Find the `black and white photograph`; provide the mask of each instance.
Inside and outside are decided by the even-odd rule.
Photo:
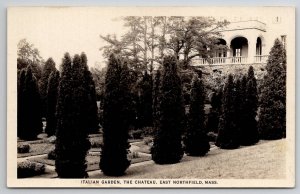
[[[253,187],[260,188],[270,187],[293,188],[295,184],[295,7],[8,7],[7,12],[7,187],[22,187],[139,188],[238,188]]]

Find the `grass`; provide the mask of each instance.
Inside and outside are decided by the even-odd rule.
[[[126,171],[126,175],[120,178],[129,178],[140,179],[145,178],[149,179],[180,178],[221,179],[278,179],[285,178],[285,169],[286,163],[285,159],[286,147],[286,139],[281,140],[271,141],[260,141],[257,145],[245,147],[233,150],[224,150],[217,148],[212,149],[206,157],[196,157],[184,156],[180,163],[167,165],[160,165],[150,162],[140,165],[132,166]],[[101,174],[96,174],[90,178],[105,178],[105,176]]]
[[[99,170],[99,167],[100,157],[99,153],[94,153],[92,154],[88,154],[86,158],[87,162],[88,162],[87,171]],[[46,164],[51,166],[55,166],[55,160],[51,160],[46,156],[40,156],[38,157],[27,159],[32,162],[37,162],[42,164]],[[140,155],[138,154],[133,157],[130,155],[128,155],[129,159],[131,160],[131,164],[139,163],[145,161],[151,160],[151,157],[149,156]]]

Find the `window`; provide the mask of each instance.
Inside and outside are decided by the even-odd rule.
[[[234,54],[235,57],[240,57],[241,55],[241,50],[242,49],[238,48],[233,51],[235,51]]]

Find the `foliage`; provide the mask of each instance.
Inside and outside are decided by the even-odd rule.
[[[188,129],[184,138],[185,152],[187,155],[196,156],[203,156],[209,151],[210,147],[204,124],[204,102],[205,96],[203,83],[201,79],[199,79],[197,75],[195,75],[192,82],[191,96],[191,100],[189,113],[188,118]]]
[[[167,164],[176,163],[180,161],[183,155],[183,151],[181,142],[181,138],[183,129],[183,121],[185,113],[183,101],[181,80],[177,73],[176,62],[176,58],[169,56],[164,58],[163,67],[164,65],[161,81],[161,92],[159,110],[160,116],[158,129],[155,135],[154,140],[154,144],[151,150],[152,158],[156,164]]]
[[[237,115],[243,115],[245,120],[241,120],[240,137],[240,141],[241,145],[252,145],[258,142],[259,138],[259,134],[258,131],[256,118],[258,105],[258,101],[257,86],[256,79],[254,76],[254,71],[252,66],[249,67],[247,79],[244,77],[242,83],[243,87],[241,93],[243,93],[241,100],[240,107],[243,107],[242,113]],[[245,79],[247,80],[246,85],[245,83]]]
[[[18,153],[29,153],[30,149],[30,145],[26,143],[21,143],[23,144],[18,144],[17,149]]]
[[[211,97],[211,106],[210,111],[208,117],[207,125],[206,127],[208,131],[216,133],[218,132],[219,120],[220,115],[221,111],[222,103],[222,90],[220,90],[218,91],[213,93]]]
[[[153,113],[152,111],[153,125],[156,131],[159,125],[160,112],[159,108],[160,106],[161,84],[161,71],[162,70],[158,69],[154,77],[153,83],[152,98],[153,98],[152,109]]]
[[[127,158],[128,148],[129,148],[128,137],[128,131],[130,123],[130,114],[131,98],[130,89],[129,70],[126,64],[122,63],[123,62],[119,57],[114,54],[111,54],[108,65],[107,70],[105,81],[105,86],[103,111],[103,145],[101,150],[100,163],[100,168],[104,174],[111,176],[120,176],[124,174],[125,170],[129,167],[130,163]]]
[[[85,89],[87,93],[87,104],[86,106],[88,115],[86,115],[87,117],[86,123],[88,131],[90,134],[93,133],[99,133],[99,126],[98,109],[96,101],[96,94],[95,87],[95,83],[93,79],[92,75],[88,68],[87,61],[87,57],[85,53],[81,53],[81,64],[83,71],[84,76],[83,83],[82,83],[84,87],[87,87]]]
[[[41,79],[40,77],[39,82],[39,89],[41,98],[42,110],[42,114],[44,114],[46,113],[46,107],[48,84],[49,77],[52,72],[56,70],[55,65],[55,63],[52,58],[49,58],[46,62],[42,69]],[[42,115],[44,116],[46,115]]]
[[[278,139],[286,137],[286,52],[281,42],[276,38],[274,45],[271,49],[267,63],[266,70],[267,68],[267,73],[263,80],[259,102],[260,108],[259,120],[258,125],[260,136],[260,138],[265,139]]]
[[[154,17],[148,16],[129,16],[127,17],[123,17],[124,26],[127,30],[120,40],[117,39],[115,35],[99,36],[109,44],[99,49],[104,51],[103,52],[104,57],[108,57],[111,52],[117,53],[130,60],[131,64],[130,68],[137,70],[141,73],[146,70],[152,71],[155,62],[158,65],[162,63],[161,59],[167,54],[175,55],[177,59],[180,59],[180,63],[186,69],[192,59],[199,56],[206,58],[211,55],[213,50],[224,48],[224,46],[218,44],[221,35],[219,31],[229,23],[227,21],[217,22],[213,17],[194,17],[172,16],[168,17],[164,16],[158,16]]]
[[[35,176],[42,174],[44,174],[45,170],[45,165],[43,164],[32,162],[31,162],[27,160],[23,162],[19,162],[17,166],[17,177],[20,178],[25,178]]]
[[[138,126],[139,128],[148,127],[153,125],[152,105],[153,101],[152,96],[152,89],[153,85],[152,80],[152,76],[147,73],[149,72],[145,72],[140,83],[139,102],[137,111],[138,119]]]
[[[49,75],[47,94],[47,111],[46,118],[47,122],[46,126],[45,131],[49,137],[53,135],[55,135],[57,121],[56,114],[56,107],[57,103],[58,89],[60,78],[59,72],[56,70],[55,70]]]
[[[49,158],[47,159],[54,160],[55,160],[57,156],[56,157],[55,149],[54,149],[50,151],[47,156]]]
[[[38,134],[42,132],[42,123],[41,116],[40,101],[40,97],[36,78],[33,75],[31,66],[26,67],[26,72],[22,69],[19,82],[18,99],[18,104],[19,102],[18,109],[18,137],[25,140],[31,140],[36,139]]]
[[[236,99],[236,95],[234,87],[233,78],[234,77],[230,74],[228,77],[227,82],[224,88],[222,102],[222,112],[220,118],[219,127],[219,131],[216,143],[216,145],[223,149],[234,149],[239,147],[239,142],[238,135],[239,133],[236,122],[236,105],[235,103]]]
[[[61,79],[58,90],[57,111],[57,124],[55,152],[57,156],[55,163],[56,171],[60,178],[83,178],[88,176],[86,172],[87,165],[85,157],[90,147],[90,143],[88,139],[87,118],[90,114],[87,109],[88,97],[88,92],[85,86],[83,85],[84,81],[84,73],[81,63],[81,57],[78,55],[74,55],[73,64],[70,56],[67,52],[64,56],[62,66]]]

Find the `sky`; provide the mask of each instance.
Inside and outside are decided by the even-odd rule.
[[[37,9],[33,12],[29,10],[23,10],[19,13],[21,17],[17,18],[14,22],[17,31],[14,38],[17,42],[25,37],[29,43],[34,44],[34,47],[40,51],[40,55],[46,60],[50,57],[52,57],[56,63],[57,66],[61,64],[62,58],[65,52],[69,52],[72,56],[84,52],[87,54],[89,66],[94,66],[96,62],[100,63],[103,67],[105,63],[102,54],[98,49],[106,44],[100,37],[99,35],[118,34],[122,31],[122,23],[112,15],[98,13],[94,11],[80,10],[76,10],[76,14],[67,8],[62,8],[60,9]]]

